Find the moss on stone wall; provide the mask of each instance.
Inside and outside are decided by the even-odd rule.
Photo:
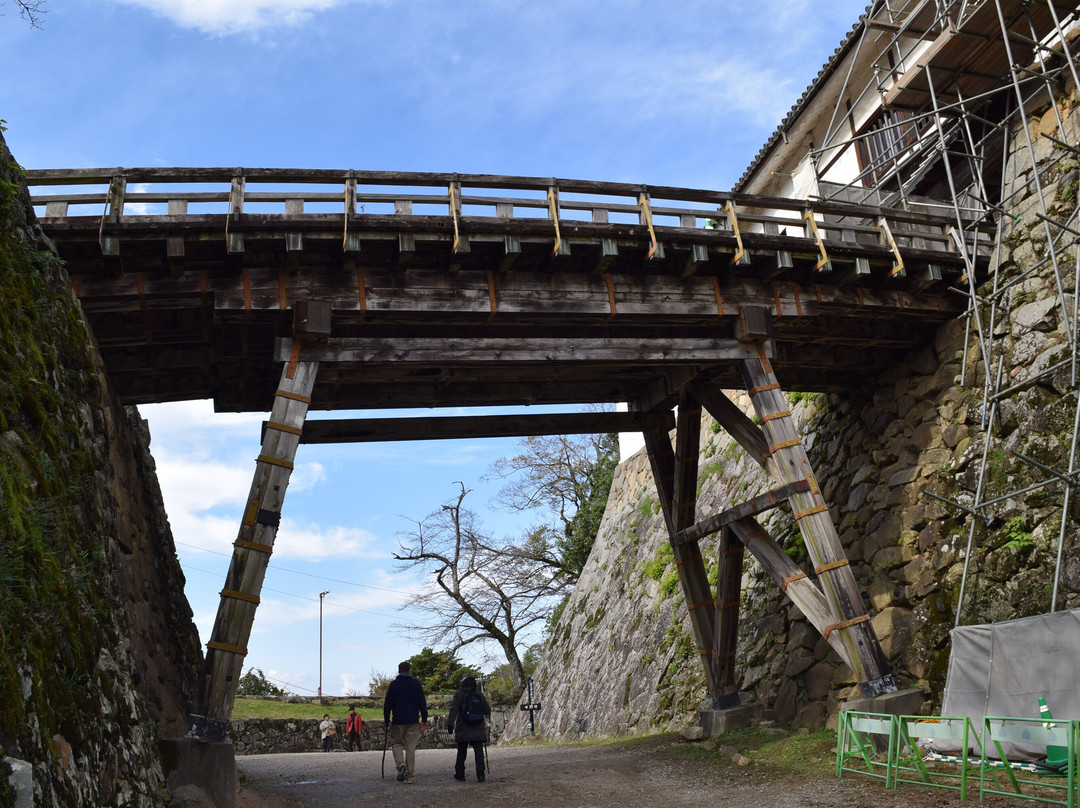
[[[116,540],[131,519],[118,507],[116,491],[142,488],[127,417],[108,391],[88,329],[61,263],[36,224],[19,168],[0,136],[0,365],[0,705],[0,746],[3,754],[32,763],[37,806],[154,806],[164,804],[163,779],[157,756],[155,718],[136,681],[143,665],[127,609],[127,572],[116,569]],[[197,665],[198,648],[181,629],[173,639]],[[117,461],[119,445],[129,447],[123,459]],[[164,684],[182,697],[180,685]],[[183,613],[169,603],[167,611]]]

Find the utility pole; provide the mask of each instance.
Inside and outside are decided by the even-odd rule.
[[[321,703],[322,697],[323,653],[323,600],[326,595],[329,594],[329,590],[325,590],[319,593],[320,603],[319,626],[319,674],[318,697]]]

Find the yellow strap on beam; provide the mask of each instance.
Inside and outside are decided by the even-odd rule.
[[[552,250],[552,255],[554,256],[560,253],[562,246],[559,219],[558,196],[557,189],[553,186],[549,187],[547,196],[549,207],[549,214],[554,224],[555,236],[555,243]]]
[[[233,590],[228,590],[222,589],[219,594],[224,597],[251,603],[258,605],[261,601],[259,596]]]
[[[263,462],[291,470],[294,468],[294,464],[288,460],[267,455],[260,454],[256,459],[257,462]]]
[[[792,416],[791,415],[791,411],[782,411],[766,415],[760,418],[759,422],[763,424],[773,420]]]
[[[245,656],[247,655],[248,651],[246,647],[238,646],[212,640],[207,642],[207,646],[209,649]]]
[[[813,269],[816,271],[831,271],[831,263],[824,243],[817,226],[813,211],[808,208],[801,218],[809,223],[813,235],[817,243],[819,250],[819,258]]]
[[[802,579],[809,578],[805,572],[800,572],[798,573],[784,578],[781,584],[781,589],[786,592],[786,589],[791,582]]]
[[[650,236],[651,244],[647,254],[647,259],[650,260],[657,256],[658,248],[658,243],[653,223],[648,197],[645,193],[641,193],[638,202]]]
[[[275,391],[275,396],[284,398],[308,404],[311,404],[311,397],[289,391],[279,389]]]
[[[268,555],[273,553],[273,548],[270,546],[248,541],[247,540],[237,539],[232,545],[235,547],[264,553]]]
[[[894,257],[894,264],[889,274],[889,278],[902,277],[906,275],[904,263],[888,223],[884,217],[879,217],[877,221],[877,226],[881,230],[883,238],[883,242],[889,245]]]
[[[819,567],[816,567],[814,571],[816,575],[820,575],[823,572],[843,567],[849,565],[849,561],[846,559],[842,559],[837,561],[825,564]]]
[[[732,203],[727,201],[724,209],[730,221],[735,236],[738,249],[736,253],[729,262],[733,265],[743,263],[748,256],[745,249],[742,241],[735,209]]]
[[[454,237],[452,252],[457,253],[461,242],[458,217],[458,212],[460,208],[460,184],[451,182],[449,186],[449,205],[452,218]]]
[[[302,428],[270,421],[266,422],[266,428],[299,436],[302,436]]]
[[[826,505],[821,505],[793,514],[793,518],[797,520],[814,514],[828,511],[829,507]]]
[[[862,616],[846,621],[830,625],[823,631],[823,636],[827,641],[831,631],[845,629],[858,624],[870,620],[869,615],[865,614]]]

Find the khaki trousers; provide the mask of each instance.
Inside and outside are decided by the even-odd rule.
[[[420,737],[420,724],[414,724],[402,725],[392,724],[390,728],[390,738],[392,745],[392,752],[396,769],[404,762],[406,766],[406,777],[411,778],[414,772],[415,762],[415,750]]]

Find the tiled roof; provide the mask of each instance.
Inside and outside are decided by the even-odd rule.
[[[828,78],[857,40],[864,26],[863,19],[872,16],[874,6],[880,4],[882,0],[876,0],[868,5],[859,19],[822,68],[809,86],[795,103],[736,183],[733,190],[740,191],[768,154],[782,137],[782,133],[806,107],[822,87]]]

